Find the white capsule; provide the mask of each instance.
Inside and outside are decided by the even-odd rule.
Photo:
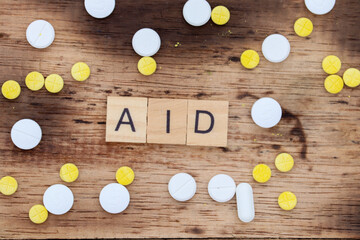
[[[267,36],[262,45],[262,52],[265,58],[269,61],[274,63],[278,63],[283,61],[289,56],[290,52],[290,44],[287,38],[284,36],[280,34],[272,34],[272,35]]]
[[[14,124],[11,130],[11,138],[13,143],[19,148],[23,150],[29,150],[34,148],[40,143],[42,136],[42,131],[38,123],[30,119],[23,119],[21,120],[20,120]]]
[[[183,8],[183,16],[187,23],[188,23],[193,26],[201,26],[207,23],[209,20],[211,16],[211,7],[209,3],[205,0],[190,0],[185,3],[185,4]]]
[[[52,25],[48,22],[44,20],[36,20],[31,23],[28,27],[26,31],[26,38],[30,45],[36,48],[41,49],[46,48],[51,45],[55,38],[55,31]]]
[[[254,203],[253,196],[253,191],[251,186],[247,183],[242,183],[237,186],[236,191],[237,206],[238,216],[240,220],[247,223],[252,221],[254,219],[255,215]]]
[[[134,35],[132,39],[132,45],[135,52],[139,55],[144,57],[147,56],[152,56],[156,54],[160,48],[161,44],[161,40],[159,34],[155,31],[152,29],[148,28],[145,28],[138,30]]]
[[[326,14],[332,10],[336,2],[336,0],[305,0],[305,4],[308,10],[314,14],[318,15],[322,15]]]
[[[265,98],[261,98],[254,103],[251,110],[251,115],[254,122],[259,126],[263,128],[269,128],[273,127],[279,123],[281,119],[282,115],[282,110],[280,105],[277,101],[273,99],[268,97],[263,97]]]
[[[112,214],[116,214],[120,213],[125,210],[128,206],[130,202],[130,195],[127,189],[127,188],[120,184],[116,183],[110,183],[103,188],[100,194],[99,199],[101,207],[107,212]]]
[[[74,201],[74,197],[72,191],[66,186],[62,184],[57,184],[50,186],[45,192],[43,196],[43,203],[46,209],[51,213],[55,215],[62,215],[66,213],[72,208]]]
[[[92,17],[100,19],[108,17],[113,11],[115,7],[115,0],[85,0],[84,3],[86,11],[92,16]]]
[[[196,191],[196,183],[193,177],[190,175],[186,173],[178,173],[171,178],[168,185],[168,190],[170,194],[175,200],[183,202],[189,200],[195,195]]]
[[[233,179],[229,176],[225,174],[219,174],[215,176],[209,181],[208,188],[208,192],[211,198],[216,201],[219,202],[226,202],[231,200],[235,194],[236,185]]]

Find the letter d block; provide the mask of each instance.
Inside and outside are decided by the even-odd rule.
[[[187,145],[202,146],[212,146],[223,147],[227,146],[228,124],[228,115],[229,101],[210,101],[188,100],[188,114],[187,141]]]
[[[108,97],[107,102],[107,110],[106,133],[106,142],[123,142],[142,143],[146,143],[147,109],[147,98],[123,97]]]

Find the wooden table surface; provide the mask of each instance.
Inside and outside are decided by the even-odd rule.
[[[265,238],[360,238],[360,232],[360,90],[346,87],[337,95],[328,94],[322,85],[326,76],[321,67],[321,61],[326,55],[335,54],[342,60],[341,76],[348,67],[360,68],[360,0],[338,0],[332,13],[322,16],[315,16],[306,9],[303,0],[257,0],[210,0],[211,7],[222,3],[231,10],[231,20],[226,26],[217,26],[210,22],[199,28],[191,27],[182,19],[182,7],[185,1],[154,0],[150,1],[119,0],[113,14],[108,19],[98,20],[87,15],[82,1],[58,0],[0,0],[0,83],[10,79],[19,81],[23,91],[18,99],[10,101],[0,97],[0,176],[10,175],[18,179],[19,189],[12,197],[0,195],[0,238],[217,238]],[[230,100],[228,146],[224,148],[145,144],[105,143],[106,96],[122,96],[216,100]],[[42,203],[43,192],[52,184],[62,183],[58,173],[61,165],[68,162],[74,162],[80,169],[80,178],[69,185],[75,196],[74,206],[70,212],[61,216],[50,215],[48,221],[41,225],[32,224],[28,218],[28,211],[32,205]],[[237,183],[248,182],[253,186],[256,214],[255,220],[247,224],[238,220],[235,199],[223,204],[213,202],[207,192],[207,184],[211,177],[220,173],[230,174]],[[114,182],[117,168],[126,164],[135,170],[136,180],[128,187],[132,202],[123,214],[111,215],[101,209],[98,199],[99,193],[106,184]],[[162,47],[155,57],[159,70],[149,78],[137,73],[138,56],[133,51],[131,41],[133,34],[142,27],[152,27],[161,35]],[[23,118],[35,119],[42,126],[43,138],[38,147],[30,151],[20,151],[10,141],[10,129],[15,122]],[[284,113],[279,125],[271,129],[261,129],[252,122],[249,111],[255,100],[266,96],[275,98],[282,105]],[[56,29],[56,38],[52,46],[44,50],[33,49],[26,41],[25,30],[34,19],[47,19]],[[268,63],[261,54],[261,44],[266,36],[273,33],[283,33],[291,42],[291,54],[285,62],[278,64]],[[171,199],[166,185],[173,174],[186,171],[195,177],[198,187],[195,197],[184,204]],[[44,89],[34,93],[27,89],[24,82],[25,76],[31,71],[39,71],[46,76],[53,73],[61,74],[65,81],[65,88],[58,94],[50,94]],[[239,62],[240,53],[249,48],[259,51],[261,58],[259,66],[251,71],[244,69]],[[91,78],[84,82],[76,82],[71,78],[70,69],[77,61],[85,61],[92,68]],[[308,38],[299,38],[293,31],[294,21],[300,17],[308,17],[314,22],[314,31]],[[281,152],[289,152],[295,157],[295,166],[289,173],[280,173],[274,166],[275,156]],[[266,163],[271,167],[273,176],[267,184],[255,183],[252,177],[252,168],[259,163]],[[294,211],[282,211],[277,204],[277,196],[284,191],[293,191],[299,199]]]

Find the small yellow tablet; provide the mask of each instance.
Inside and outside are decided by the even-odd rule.
[[[60,177],[64,182],[68,182],[68,183],[76,181],[79,175],[79,171],[76,165],[71,163],[67,163],[62,166],[60,170]]]
[[[343,75],[343,79],[345,84],[346,85],[350,87],[356,87],[360,85],[360,71],[358,69],[354,68],[350,68],[346,70]]]
[[[295,195],[291,192],[287,191],[280,194],[278,198],[278,203],[281,209],[282,208],[284,210],[292,210],[297,204],[297,199]]]
[[[325,57],[322,62],[322,67],[324,71],[328,74],[336,74],[341,68],[341,63],[340,59],[336,56],[332,55],[328,55],[330,56]]]
[[[271,175],[271,168],[264,164],[258,164],[253,170],[253,176],[254,180],[255,180],[260,183],[264,183],[268,181],[270,179]]]
[[[227,23],[230,19],[230,11],[224,6],[218,6],[213,9],[211,14],[211,18],[214,23],[218,25],[223,25]]]
[[[2,93],[4,97],[10,100],[16,99],[20,94],[21,92],[21,88],[18,82],[17,82],[13,80],[9,80],[5,82],[4,83],[2,86]]]
[[[336,75],[330,75],[325,79],[324,84],[325,89],[330,93],[335,94],[339,93],[343,88],[344,84],[343,80],[340,76]]]
[[[129,167],[125,166],[120,168],[119,168],[116,173],[116,179],[118,183],[125,186],[131,184],[133,181],[135,177],[134,171]]]
[[[259,63],[260,60],[259,55],[256,51],[252,50],[247,50],[243,52],[241,56],[241,63],[244,67],[248,69],[252,69],[256,67]]]
[[[290,154],[286,153],[282,153],[278,155],[275,160],[275,164],[277,169],[282,172],[286,172],[290,171],[293,167],[294,166],[294,162],[293,158]]]
[[[157,66],[157,64],[154,58],[150,57],[143,57],[139,60],[138,65],[138,71],[142,74],[146,76],[153,75],[151,74],[155,73]]]
[[[34,71],[32,72],[31,72],[26,76],[25,83],[28,88],[33,91],[37,91],[41,89],[44,85],[44,81],[45,81],[43,76],[41,73]]]
[[[10,176],[5,176],[7,177],[3,177],[0,181],[0,192],[3,194],[8,196],[13,194],[17,191],[18,187],[18,183],[17,183],[16,179]]]
[[[306,18],[298,18],[294,25],[294,29],[296,34],[301,37],[306,37],[310,35],[312,33],[313,29],[313,24],[310,19]]]
[[[41,224],[43,223],[47,220],[48,216],[48,212],[46,208],[42,205],[35,205],[30,209],[29,213],[29,217],[32,222],[36,224]]]
[[[60,75],[56,74],[50,74],[45,80],[45,87],[48,91],[52,93],[56,93],[60,92],[63,88],[64,84],[63,78]]]
[[[79,63],[74,64],[71,70],[71,74],[73,78],[77,81],[84,81],[88,79],[90,75],[90,69],[88,65],[86,63],[82,62],[77,62]]]

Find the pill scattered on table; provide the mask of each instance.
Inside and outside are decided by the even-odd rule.
[[[130,195],[127,189],[122,185],[118,183],[110,183],[103,188],[100,194],[99,199],[101,207],[107,212],[113,214],[117,214],[123,212],[128,206],[130,202]]]
[[[205,0],[188,0],[185,4],[183,8],[183,16],[186,22],[191,25],[196,27],[204,25],[208,22],[211,16],[211,7],[209,3]]]
[[[6,176],[0,179],[0,193],[1,193],[8,196],[12,195],[16,192],[18,188],[18,184],[16,179],[10,176]]]
[[[330,56],[325,57],[322,62],[322,67],[324,71],[328,74],[336,74],[341,68],[341,63],[340,59],[336,56],[332,55],[328,55]]]
[[[196,183],[194,178],[190,175],[186,173],[178,173],[171,178],[168,184],[168,190],[171,196],[176,200],[181,202],[190,200],[195,194],[196,192]]]
[[[284,36],[280,34],[272,34],[265,38],[265,39],[262,45],[262,51],[265,58],[269,61],[274,63],[278,63],[283,61],[289,56],[290,52],[290,44],[287,38]]]
[[[74,64],[71,70],[71,74],[73,78],[77,81],[84,81],[88,79],[90,75],[90,69],[88,65],[86,63],[82,62],[77,62],[79,63]]]
[[[302,17],[302,18],[297,19],[297,20],[294,25],[294,30],[297,35],[301,37],[306,37],[310,35],[312,33],[313,29],[313,24],[310,19]]]
[[[275,160],[275,165],[278,170],[282,172],[287,172],[291,170],[293,168],[294,164],[294,160],[292,156],[290,154],[286,153],[282,153],[278,155],[277,156]]]
[[[2,86],[2,93],[4,97],[10,100],[16,99],[20,94],[21,92],[21,88],[18,82],[17,82],[13,80],[9,80],[5,82],[4,82]]]
[[[60,170],[60,178],[65,182],[70,183],[76,181],[79,175],[79,171],[76,165],[71,163],[67,163],[62,166]]]
[[[344,84],[343,80],[340,76],[336,75],[330,75],[325,79],[324,84],[325,89],[330,93],[335,94],[339,93],[343,88]]]
[[[26,37],[29,44],[35,48],[41,49],[49,47],[53,42],[55,38],[55,31],[52,25],[48,22],[44,20],[36,20],[31,23],[28,27],[26,31]]]
[[[61,76],[57,74],[50,74],[45,80],[45,87],[48,91],[52,93],[56,93],[60,92],[63,88],[64,84],[64,82]]]
[[[235,194],[236,189],[236,185],[234,181],[229,175],[223,174],[219,174],[213,177],[212,177],[208,184],[208,192],[211,198],[216,201],[219,202],[227,202],[231,200]]]
[[[281,209],[282,208],[284,210],[292,210],[297,204],[297,199],[295,195],[291,192],[287,191],[280,194],[278,198],[278,203]]]
[[[336,0],[305,0],[305,4],[308,10],[314,14],[318,15],[322,15],[326,14],[332,10],[335,4]]]
[[[346,70],[343,75],[343,79],[346,86],[347,85],[349,87],[356,87],[360,85],[360,71],[358,69],[354,68],[350,68]]]
[[[243,52],[241,56],[241,63],[244,67],[248,69],[252,69],[256,67],[259,63],[260,59],[259,55],[256,51],[252,50],[247,50]]]
[[[134,180],[135,176],[134,172],[130,167],[124,166],[119,168],[116,173],[116,179],[118,183],[125,186],[131,184]]]
[[[154,58],[150,57],[143,57],[139,60],[138,65],[138,71],[142,74],[146,76],[153,75],[151,74],[155,73],[157,66],[157,64]]]
[[[268,97],[263,97],[265,98],[261,98],[254,103],[251,110],[251,115],[254,122],[259,126],[263,128],[270,128],[275,126],[280,122],[282,115],[282,110],[280,105],[277,101],[273,99]]]
[[[145,28],[138,30],[134,35],[132,39],[132,45],[135,52],[139,55],[144,57],[148,56],[152,56],[156,54],[159,50],[161,45],[161,41],[160,37],[158,33],[152,29],[148,28]]]
[[[102,19],[108,17],[114,11],[116,2],[114,1],[116,0],[85,0],[84,2],[85,8],[89,15],[90,15],[95,18]]]
[[[217,6],[212,10],[211,14],[211,18],[214,23],[218,25],[223,25],[227,23],[230,19],[230,11],[224,6]]]
[[[258,164],[253,170],[253,176],[254,180],[255,180],[260,183],[264,183],[268,181],[271,177],[271,168],[264,164]]]
[[[74,201],[74,196],[71,190],[66,186],[62,184],[57,184],[50,186],[45,192],[43,196],[43,203],[46,209],[51,213],[55,215],[62,215],[68,212],[72,208]]]
[[[28,88],[29,89],[33,91],[37,91],[41,89],[44,85],[45,80],[44,79],[43,75],[41,73],[34,71],[28,74],[25,79],[25,83]]]
[[[237,207],[238,215],[239,219],[243,222],[247,223],[252,221],[255,217],[255,212],[253,194],[252,186],[247,183],[241,183],[237,186],[236,191]]]
[[[40,205],[36,205],[32,206],[30,210],[29,211],[29,218],[33,223],[37,224],[41,224],[45,222],[47,220],[48,216],[48,212],[46,208],[42,205],[38,204]]]
[[[40,143],[42,136],[42,132],[41,128],[38,123],[37,124],[34,120],[28,119],[23,119],[18,121],[13,125],[13,126],[11,130],[11,138],[14,145],[23,150],[29,150],[34,148]]]

